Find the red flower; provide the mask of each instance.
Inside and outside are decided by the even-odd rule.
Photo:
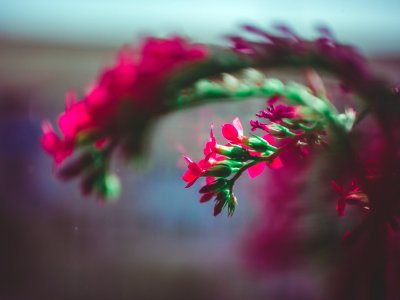
[[[92,119],[87,109],[87,103],[83,101],[80,101],[75,103],[71,104],[71,106],[67,108],[65,112],[60,115],[58,119],[58,125],[66,140],[74,141],[79,133],[85,130],[89,129],[93,127],[92,123]]]
[[[203,176],[206,170],[204,167],[205,167],[204,162],[204,160],[199,161],[199,163],[196,163],[192,161],[189,157],[185,156],[184,155],[184,159],[188,162],[188,168],[187,170],[182,177],[183,180],[188,183],[185,187],[185,188],[189,188],[190,187],[196,182],[199,177]]]
[[[41,139],[41,143],[44,150],[53,157],[55,162],[58,164],[62,162],[67,157],[72,154],[73,150],[73,144],[63,141],[55,132],[50,122],[44,121],[42,127],[43,135]]]
[[[210,137],[203,150],[204,155],[208,155],[212,153],[215,153],[217,149],[218,143],[217,145],[216,139],[213,132],[213,123],[211,123],[210,128]]]
[[[231,142],[236,144],[240,144],[246,138],[243,134],[243,128],[239,118],[235,118],[232,123],[233,124],[224,124],[222,127],[222,133],[225,138]]]
[[[153,115],[158,113],[162,106],[164,86],[169,75],[176,69],[187,63],[206,58],[207,52],[204,47],[190,44],[179,36],[166,39],[147,38],[143,43],[137,56],[133,47],[125,47],[119,52],[116,64],[112,67],[105,70],[101,73],[98,80],[80,101],[76,101],[75,95],[71,93],[67,94],[66,111],[59,116],[58,124],[63,137],[58,137],[48,123],[43,128],[42,144],[46,152],[52,155],[57,163],[60,163],[73,152],[77,138],[84,134],[94,130],[104,137],[109,137],[110,132],[118,134],[115,129],[127,130],[126,124],[132,124],[133,119],[142,114]],[[132,103],[125,109],[120,105],[124,102]],[[144,126],[139,122],[133,123],[139,126]],[[94,138],[93,143],[98,142]]]
[[[261,118],[265,118],[271,121],[272,122],[278,122],[282,120],[283,118],[287,118],[291,119],[296,117],[296,110],[294,107],[285,105],[279,105],[275,106],[271,103],[267,108],[267,110],[261,110],[260,113],[256,114],[256,116]]]

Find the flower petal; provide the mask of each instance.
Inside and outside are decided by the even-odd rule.
[[[269,165],[270,168],[274,169],[278,169],[283,167],[283,164],[280,158],[281,157],[276,157]]]
[[[264,171],[265,167],[265,162],[260,162],[252,166],[248,169],[248,174],[250,178],[254,178],[258,176]]]
[[[238,117],[236,117],[233,121],[232,125],[233,123],[233,125],[237,130],[239,134],[239,136],[242,136],[243,134],[243,128],[241,123]]]
[[[239,135],[239,132],[235,126],[231,124],[224,124],[222,127],[222,134],[226,139],[230,141],[234,141],[238,139]]]

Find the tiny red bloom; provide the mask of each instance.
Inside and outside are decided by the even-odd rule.
[[[244,138],[243,132],[243,128],[239,118],[235,118],[232,123],[233,124],[223,124],[222,129],[222,133],[224,137],[228,140],[233,143],[241,143],[245,137]]]
[[[211,153],[215,153],[217,145],[216,139],[213,132],[213,123],[211,123],[210,128],[210,138],[206,144],[203,151],[204,155],[208,155]]]
[[[202,167],[203,164],[201,160],[199,163],[192,162],[194,161],[189,158],[190,157],[184,156],[184,158],[188,163],[188,168],[187,170],[182,177],[183,180],[189,183],[184,187],[187,188],[193,185],[197,180],[200,177],[205,174],[203,173],[207,170]]]
[[[218,156],[214,153],[210,153],[203,159],[196,163],[188,157],[184,155],[184,159],[188,162],[188,168],[182,177],[183,180],[188,183],[185,188],[192,186],[196,182],[198,178],[203,176],[207,170],[225,159],[223,156]],[[206,185],[212,182],[216,179],[212,176],[206,176]]]
[[[71,106],[63,113],[59,116],[58,120],[58,124],[60,129],[63,134],[65,139],[69,140],[74,141],[78,133],[83,130],[88,129],[92,126],[91,121],[91,117],[87,109],[87,105],[85,101],[80,101],[69,105]]]
[[[259,113],[255,115],[261,118],[265,118],[271,121],[272,122],[278,122],[282,120],[283,118],[287,118],[291,119],[295,117],[296,115],[296,110],[294,107],[280,104],[276,106],[272,105],[274,104],[269,104],[269,105],[266,110],[261,110],[260,113]]]
[[[62,140],[55,132],[50,122],[44,121],[42,127],[43,135],[41,139],[41,143],[44,150],[53,157],[57,165],[74,152],[73,151],[73,144]]]

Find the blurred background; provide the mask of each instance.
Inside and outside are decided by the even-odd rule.
[[[306,38],[316,37],[315,26],[323,24],[331,28],[340,41],[356,45],[370,60],[376,71],[394,83],[400,78],[400,2],[395,0],[377,1],[297,1],[204,1],[52,0],[0,0],[0,183],[1,187],[0,232],[0,299],[182,299],[292,299],[286,288],[300,285],[306,295],[314,295],[314,286],[299,272],[281,278],[279,274],[271,278],[253,274],[243,261],[244,238],[253,231],[262,192],[257,189],[267,176],[251,182],[246,178],[241,179],[236,191],[240,203],[233,218],[212,216],[212,203],[199,205],[197,188],[184,189],[182,153],[190,153],[196,160],[201,157],[202,146],[208,137],[209,124],[212,120],[217,127],[239,115],[245,125],[263,105],[264,101],[255,99],[248,102],[209,106],[168,116],[156,125],[148,161],[144,166],[133,166],[116,158],[113,169],[122,177],[123,194],[118,202],[102,206],[93,197],[85,198],[80,195],[78,182],[62,182],[54,176],[52,161],[40,149],[40,125],[43,119],[55,120],[64,107],[64,93],[71,88],[81,93],[102,68],[112,64],[116,50],[123,44],[136,42],[143,35],[165,36],[176,33],[189,37],[194,41],[224,45],[224,35],[237,32],[240,24],[251,23],[268,28],[277,23],[285,23]]]

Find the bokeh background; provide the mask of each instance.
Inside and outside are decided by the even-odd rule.
[[[112,64],[115,52],[122,44],[135,42],[144,35],[164,36],[177,33],[190,37],[194,41],[224,45],[224,35],[237,32],[240,24],[250,23],[270,28],[273,24],[285,22],[304,37],[316,36],[314,27],[323,24],[331,28],[340,41],[356,45],[371,60],[373,68],[395,84],[400,75],[400,2],[395,0],[377,1],[265,1],[261,0],[235,1],[171,1],[41,0],[0,0],[0,184],[1,188],[0,231],[0,299],[239,299],[300,299],[300,293],[294,296],[292,288],[303,290],[305,295],[312,295],[315,288],[300,271],[285,275],[265,276],[253,273],[244,260],[245,239],[253,230],[261,196],[266,192],[257,188],[268,178],[263,177],[251,182],[245,177],[240,182],[236,192],[240,202],[234,217],[212,217],[212,203],[199,205],[196,188],[184,189],[184,183],[180,178],[183,172],[182,152],[189,153],[197,159],[201,157],[201,149],[208,136],[209,122],[214,121],[216,127],[239,115],[245,124],[264,105],[264,101],[255,99],[245,103],[217,104],[171,115],[157,122],[151,141],[151,152],[146,164],[136,165],[115,158],[114,169],[122,178],[123,194],[119,201],[105,206],[98,203],[94,197],[82,198],[77,182],[62,182],[54,176],[52,161],[40,149],[40,124],[43,119],[55,120],[59,112],[63,110],[65,92],[72,88],[80,93],[95,78],[102,67]]]

